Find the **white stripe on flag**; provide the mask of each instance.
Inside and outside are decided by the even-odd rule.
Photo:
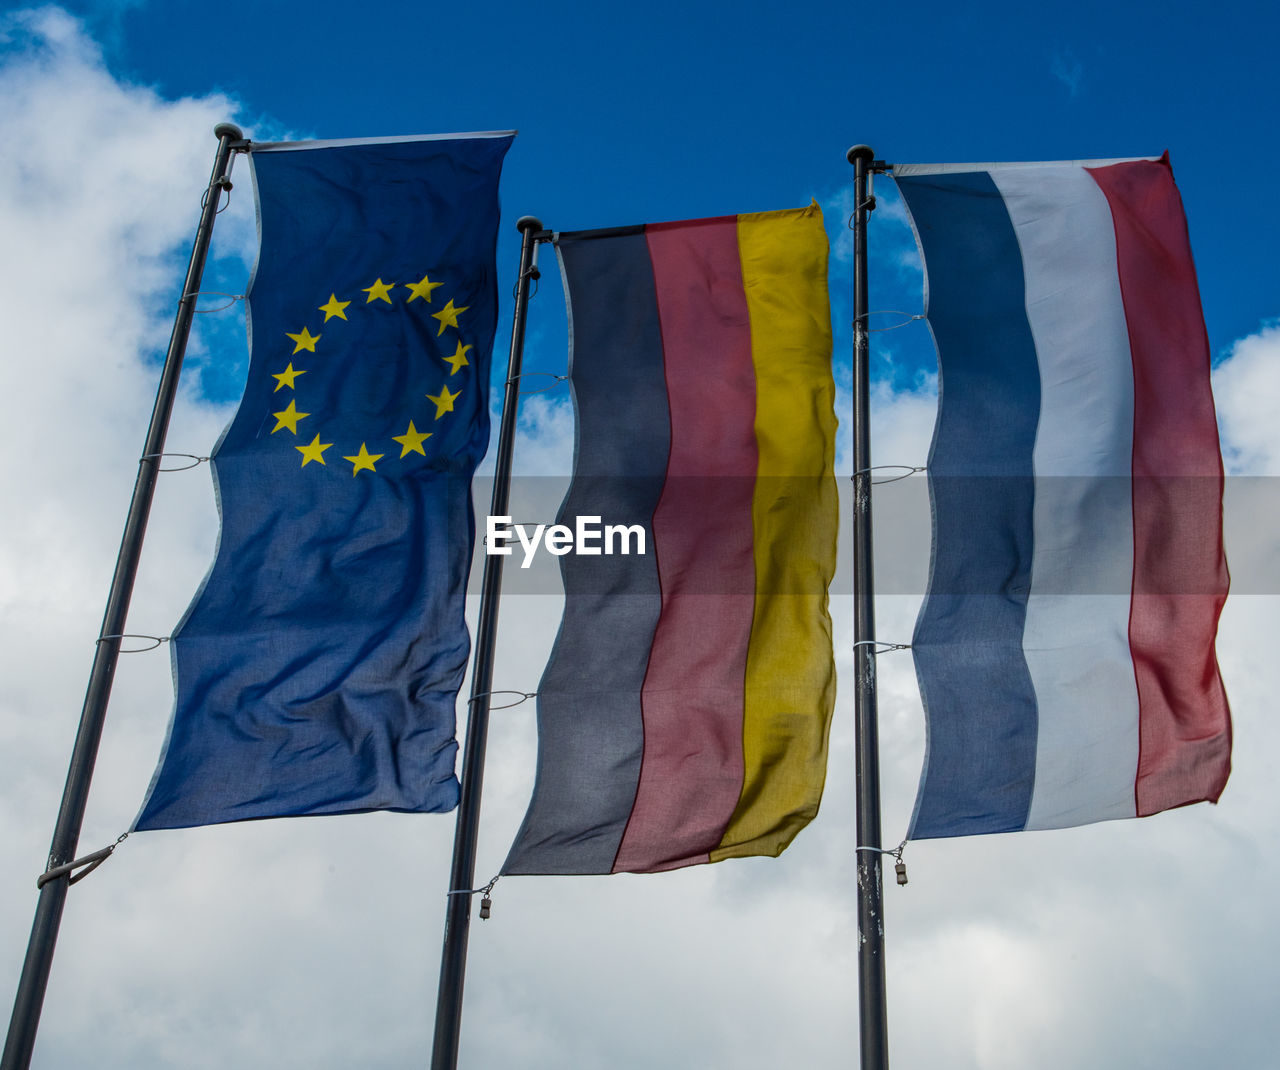
[[[1036,346],[1041,384],[1041,407],[1033,460],[1036,482],[1033,518],[1034,550],[1023,646],[1037,700],[1038,724],[1035,783],[1026,828],[1054,828],[1134,815],[1138,741],[1138,697],[1128,639],[1133,538],[1131,476],[1134,390],[1127,327],[1117,271],[1113,221],[1105,196],[1082,166],[1000,169],[991,174],[1006,203],[1022,253],[1028,317]]]

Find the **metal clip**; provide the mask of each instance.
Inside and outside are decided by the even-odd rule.
[[[500,875],[495,875],[483,889],[476,889],[482,892],[479,915],[481,920],[488,920],[491,916],[492,901],[491,894],[494,887],[500,878]]]
[[[898,886],[905,886],[908,882],[906,867],[903,861],[903,854],[907,841],[904,839],[892,853],[895,858],[895,875]]]

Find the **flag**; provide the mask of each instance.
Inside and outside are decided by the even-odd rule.
[[[248,295],[251,353],[245,397],[212,455],[222,523],[216,561],[172,638],[176,698],[167,743],[135,828],[182,827],[254,818],[376,810],[447,811],[457,804],[455,702],[470,647],[462,610],[474,534],[469,482],[489,439],[487,388],[497,309],[495,262],[499,174],[510,133],[435,138],[254,144],[251,153],[260,231],[260,255]]]
[[[914,656],[927,716],[927,753],[909,835],[922,838],[1067,826],[1148,814],[1221,795],[1230,767],[1230,719],[1213,643],[1228,584],[1221,526],[1223,475],[1210,382],[1210,358],[1182,204],[1166,158],[1045,164],[894,167],[926,263],[928,316],[939,354],[941,402],[929,464],[935,536],[931,577],[914,636]]]
[[[538,690],[539,763],[531,805],[502,871],[513,875],[656,871],[748,854],[777,855],[818,811],[835,686],[826,593],[834,570],[837,523],[830,323],[826,283],[827,243],[817,204],[810,208],[556,236],[571,320],[571,380],[578,423],[574,476],[558,519],[568,527],[588,518],[642,533],[643,553],[568,554],[560,559],[566,597],[562,626]]]

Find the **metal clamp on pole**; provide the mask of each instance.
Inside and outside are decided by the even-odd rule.
[[[39,890],[46,884],[69,874],[73,874],[75,870],[84,868],[83,872],[71,876],[67,884],[74,884],[85,877],[104,862],[115,850],[114,844],[70,862],[49,869],[37,878],[36,885]]]

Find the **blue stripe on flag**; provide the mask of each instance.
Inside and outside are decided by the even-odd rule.
[[[935,534],[930,588],[915,630],[914,655],[928,722],[927,756],[910,835],[913,839],[1018,830],[1026,823],[1034,781],[1037,729],[1036,698],[1022,648],[1031,573],[1034,493],[1032,460],[1040,400],[1040,380],[1034,343],[1025,309],[1025,290],[1019,245],[1004,203],[988,173],[978,172],[898,179],[911,212],[927,266],[929,285],[928,317],[940,356],[940,411],[929,463]]]

